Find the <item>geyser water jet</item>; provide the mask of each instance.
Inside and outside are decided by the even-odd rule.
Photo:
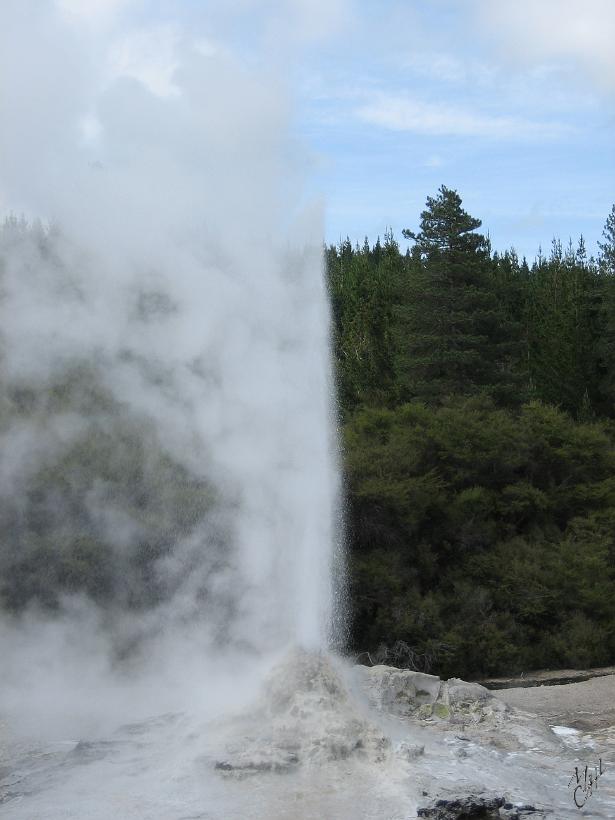
[[[142,681],[155,681],[169,705],[169,679],[185,685],[196,658],[276,655],[293,644],[320,650],[330,643],[334,626],[338,477],[331,409],[333,390],[328,349],[329,324],[319,213],[302,205],[300,153],[290,136],[290,111],[285,92],[271,72],[247,67],[214,40],[190,39],[175,26],[144,26],[124,3],[121,29],[112,17],[85,23],[73,4],[27,1],[1,10],[0,56],[6,82],[0,102],[0,199],[5,209],[43,219],[46,227],[10,217],[0,237],[2,384],[6,396],[0,476],[7,537],[0,554],[10,615],[2,614],[5,662],[1,674],[15,708],[41,700],[43,713],[50,707],[33,664],[59,687],[77,687],[84,677],[109,693],[117,670],[128,669],[137,702]],[[52,623],[54,640],[39,652],[38,641]],[[117,58],[136,37],[140,45],[129,60]]]

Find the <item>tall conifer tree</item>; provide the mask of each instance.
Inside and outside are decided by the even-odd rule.
[[[604,242],[598,242],[601,253],[601,263],[606,272],[615,276],[615,204],[614,204],[608,217],[603,232]]]
[[[419,233],[404,230],[404,236],[415,242],[403,307],[400,312],[400,353],[397,364],[402,399],[419,398],[430,403],[438,403],[447,396],[487,393],[506,400],[505,394],[512,394],[513,376],[509,365],[512,329],[498,302],[488,240],[477,231],[482,221],[469,215],[462,207],[462,200],[457,192],[442,185],[436,197],[429,197],[422,213]]]

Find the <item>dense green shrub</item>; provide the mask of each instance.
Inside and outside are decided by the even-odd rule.
[[[550,258],[541,257],[530,267],[513,252],[492,255],[486,238],[475,232],[481,223],[464,212],[457,193],[445,188],[427,202],[419,233],[405,232],[415,245],[402,257],[392,236],[387,236],[389,282],[382,280],[382,246],[328,248],[328,274],[334,293],[335,353],[341,392],[353,620],[351,650],[390,662],[413,663],[445,675],[476,676],[545,667],[580,666],[615,662],[615,404],[612,399],[615,384],[613,214],[606,226],[602,260],[587,259],[583,242],[565,251],[554,241]],[[364,323],[361,338],[366,353],[353,342],[360,295],[373,305],[388,297],[379,325]],[[376,349],[386,359],[385,380],[362,367]]]

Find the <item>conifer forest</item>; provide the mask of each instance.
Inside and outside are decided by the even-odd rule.
[[[615,206],[606,219],[598,260],[588,256],[583,238],[564,244],[557,239],[531,263],[514,252],[494,253],[478,219],[466,213],[458,193],[443,186],[425,205],[418,232],[403,231],[410,247],[404,254],[390,232],[374,244],[354,245],[348,240],[326,250],[343,446],[352,616],[349,650],[374,662],[396,663],[445,676],[476,677],[546,668],[600,666],[615,661]]]

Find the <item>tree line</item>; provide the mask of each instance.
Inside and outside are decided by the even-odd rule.
[[[588,256],[583,238],[566,246],[554,239],[548,256],[541,253],[530,265],[514,251],[494,252],[477,219],[465,212],[459,193],[444,186],[427,201],[418,232],[403,231],[411,246],[403,253],[391,231],[374,244],[354,245],[348,240],[324,250],[330,295],[347,495],[352,621],[350,651],[447,675],[480,676],[535,668],[606,664],[615,660],[615,205],[607,219],[597,259]]]

